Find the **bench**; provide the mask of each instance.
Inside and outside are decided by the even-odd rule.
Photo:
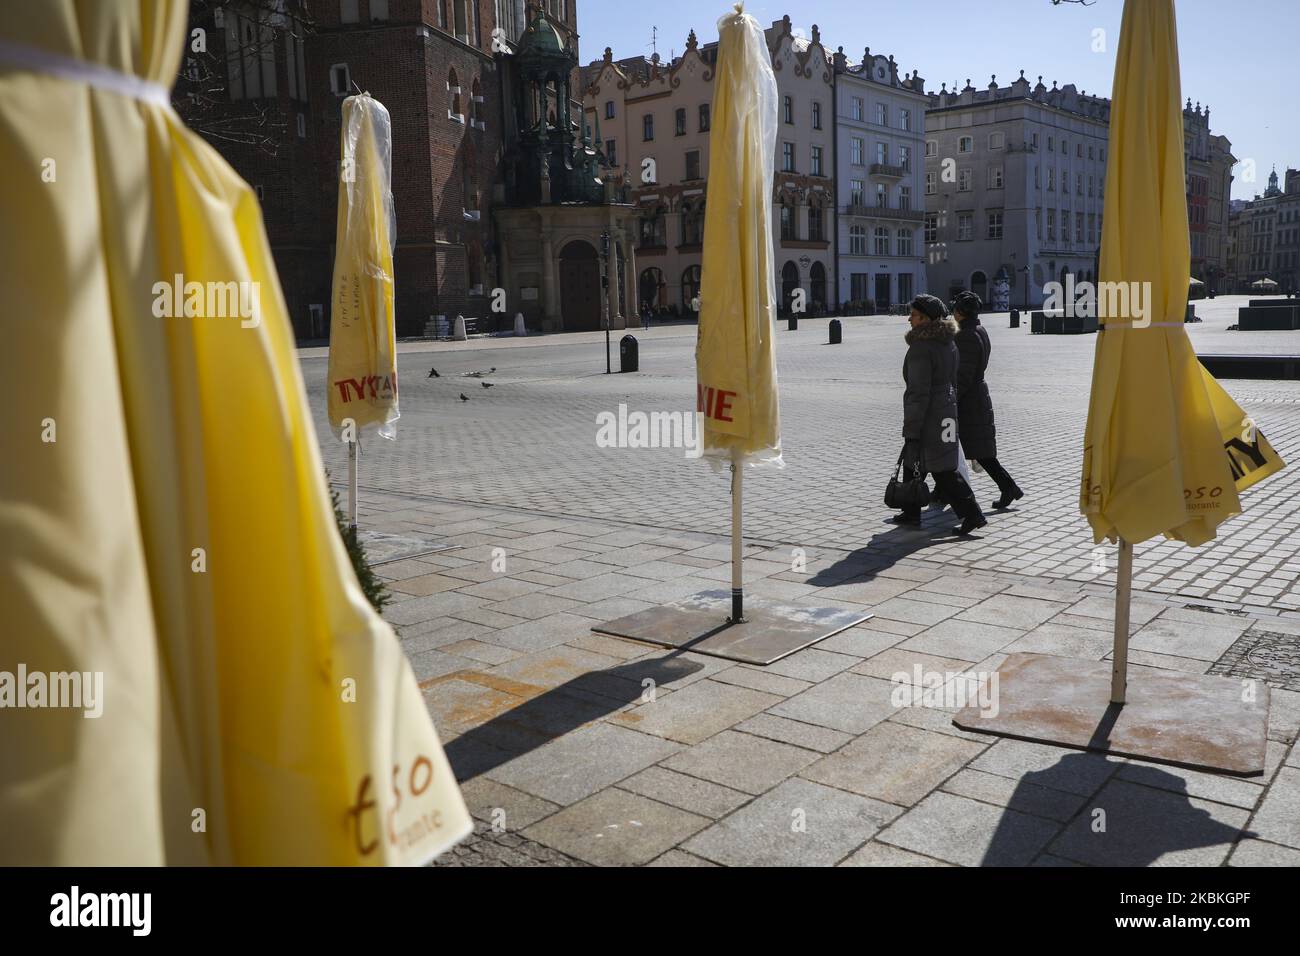
[[[1256,355],[1248,354],[1238,355],[1206,354],[1198,356],[1202,365],[1216,378],[1260,379],[1277,380],[1300,380],[1300,355]]]

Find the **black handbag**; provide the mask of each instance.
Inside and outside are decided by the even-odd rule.
[[[925,507],[930,503],[931,497],[929,489],[922,475],[919,462],[912,462],[909,470],[904,465],[904,452],[900,452],[899,459],[888,483],[884,499],[885,504],[891,509],[916,511]]]

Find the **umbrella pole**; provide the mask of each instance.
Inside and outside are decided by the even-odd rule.
[[[350,526],[354,531],[357,527],[358,505],[358,476],[357,467],[358,441],[349,441],[348,446],[349,496],[349,516]]]
[[[742,494],[743,468],[738,466],[738,461],[733,457],[731,466],[732,478],[731,488],[732,502],[732,613],[728,623],[736,624],[743,623],[742,527]]]
[[[1117,588],[1115,601],[1114,644],[1112,675],[1111,703],[1124,705],[1126,691],[1133,548],[1132,543],[1121,537],[1119,541],[1119,554],[1117,574]]]

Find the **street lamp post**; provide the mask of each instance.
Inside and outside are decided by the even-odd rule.
[[[610,248],[610,237],[608,231],[603,230],[600,238],[601,248],[601,258],[602,322],[605,332],[606,346],[607,374],[611,374],[611,346],[610,342],[609,297],[608,293],[609,279],[608,275]]]
[[[1029,276],[1030,270],[1028,264],[1018,270],[1024,273],[1024,309],[1027,313],[1029,310]]]

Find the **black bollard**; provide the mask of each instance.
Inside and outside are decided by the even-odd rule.
[[[840,320],[836,319],[832,319],[829,324],[829,344],[842,344],[842,326]]]
[[[1014,308],[1010,310],[1010,328],[1020,328],[1020,315],[1019,310]]]
[[[637,372],[639,367],[638,343],[634,336],[629,334],[622,337],[620,341],[620,372]]]

